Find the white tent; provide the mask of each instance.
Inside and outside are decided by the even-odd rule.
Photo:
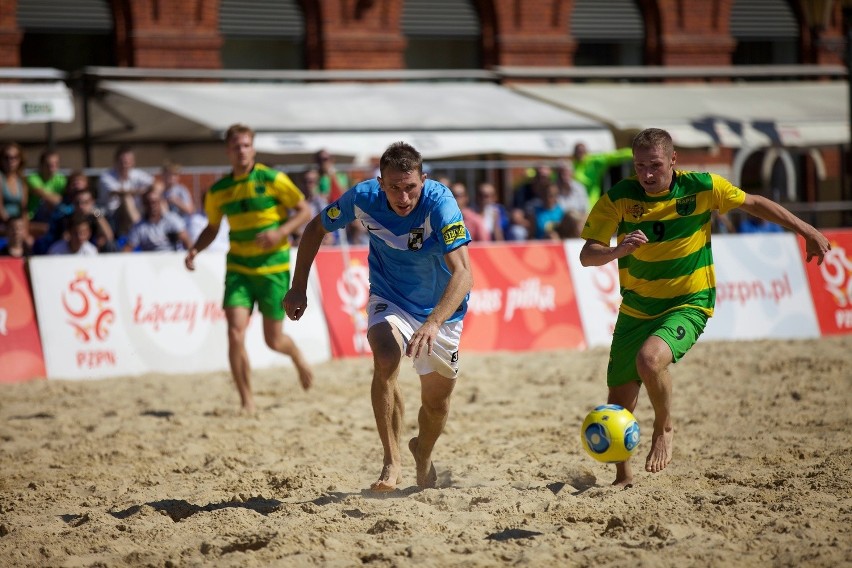
[[[69,89],[60,81],[48,83],[5,83],[0,86],[0,124],[23,124],[53,122],[60,122],[67,123],[73,121],[75,115],[73,98]]]
[[[609,124],[616,133],[629,134],[648,127],[664,128],[670,132],[678,147],[727,147],[731,148],[779,146],[788,147],[814,147],[848,144],[850,139],[847,83],[843,82],[791,82],[635,84],[521,84],[513,87],[519,92]]]
[[[598,121],[529,98],[495,84],[466,82],[396,83],[323,83],[319,84],[159,82],[104,81],[100,87],[110,94],[108,102],[126,116],[146,114],[147,119],[134,121],[133,130],[122,134],[128,140],[153,138],[220,137],[230,124],[240,122],[250,125],[258,132],[256,146],[259,151],[276,154],[311,153],[324,147],[334,154],[352,156],[359,162],[380,155],[387,145],[397,140],[408,140],[429,159],[490,154],[563,157],[570,154],[576,142],[582,141],[595,151],[613,149],[614,143],[610,130]]]
[[[98,163],[110,159],[106,149],[121,143],[162,148],[161,154],[176,155],[185,164],[225,159],[220,142],[227,127],[239,121],[257,130],[256,147],[262,153],[285,156],[309,155],[323,148],[361,164],[378,155],[392,142],[405,139],[419,149],[426,159],[500,157],[544,157],[561,158],[571,154],[576,143],[582,141],[593,151],[607,151],[615,147],[611,130],[601,122],[531,98],[490,82],[464,81],[371,82],[181,81],[100,80],[88,100],[88,113],[84,112],[83,99],[77,94],[77,118],[73,123],[55,125],[54,132],[58,143],[81,148],[86,141],[99,153]],[[0,129],[0,138],[39,143],[43,133],[27,125],[11,125]]]

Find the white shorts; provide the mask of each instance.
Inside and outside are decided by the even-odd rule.
[[[439,329],[438,334],[432,346],[431,354],[422,354],[413,361],[416,372],[420,375],[436,372],[445,377],[453,379],[457,377],[459,365],[459,344],[464,321],[444,323]],[[368,307],[368,328],[385,321],[398,330],[403,338],[403,350],[407,348],[408,342],[416,329],[423,324],[394,303],[376,295],[370,295]]]

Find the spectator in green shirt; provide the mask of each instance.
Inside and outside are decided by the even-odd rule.
[[[350,186],[348,177],[345,173],[336,171],[334,158],[327,150],[323,149],[314,154],[318,170],[320,175],[319,179],[318,192],[326,201],[330,203],[337,200]]]
[[[632,157],[632,148],[626,148],[618,149],[612,152],[596,153],[592,154],[588,152],[584,143],[579,143],[575,145],[573,158],[574,178],[586,187],[589,197],[590,207],[599,199],[603,192],[603,183],[604,177],[610,168],[630,161]]]
[[[49,149],[42,152],[39,159],[39,166],[37,171],[27,176],[26,181],[29,187],[29,196],[27,206],[27,213],[30,220],[38,222],[47,222],[55,208],[62,200],[67,183],[67,177],[60,172],[60,157],[57,151]]]

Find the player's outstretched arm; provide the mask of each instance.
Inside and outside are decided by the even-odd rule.
[[[647,236],[640,230],[636,230],[626,235],[616,247],[612,247],[605,243],[592,239],[587,239],[580,253],[580,259],[581,265],[585,267],[592,266],[602,266],[614,260],[631,254],[642,245],[648,242]]]
[[[421,327],[416,329],[407,345],[406,355],[417,358],[423,353],[431,354],[433,342],[437,336],[440,326],[444,324],[461,304],[473,286],[473,278],[468,248],[465,244],[444,255],[445,262],[452,275],[437,304]]]
[[[292,320],[299,320],[307,307],[307,285],[311,267],[327,232],[323,225],[319,215],[317,215],[306,226],[299,243],[291,287],[284,297],[283,304],[287,316]]]
[[[827,251],[831,248],[828,239],[814,227],[794,215],[787,209],[773,201],[759,195],[747,194],[744,202],[739,208],[754,216],[780,225],[802,236],[805,240],[807,256],[808,263],[815,257],[820,265]]]
[[[278,246],[297,229],[308,222],[311,217],[311,210],[307,201],[303,200],[294,206],[290,216],[280,227],[258,233],[255,239],[256,244],[260,247],[266,249]]]
[[[194,245],[190,247],[185,258],[185,265],[187,269],[191,271],[195,269],[194,260],[198,253],[205,249],[207,247],[213,242],[217,235],[219,230],[219,225],[214,225],[208,224],[199,235]]]

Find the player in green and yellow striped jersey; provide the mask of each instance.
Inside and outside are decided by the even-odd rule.
[[[284,319],[283,298],[290,286],[290,234],[310,220],[311,210],[302,193],[284,173],[255,162],[254,131],[245,125],[235,124],[226,133],[227,153],[232,166],[232,172],[216,182],[205,196],[205,207],[208,223],[186,256],[186,267],[193,271],[195,256],[215,240],[223,217],[228,217],[230,247],[227,257],[224,300],[223,304],[228,324],[229,360],[232,373],[244,410],[251,413],[255,410],[250,381],[250,367],[245,345],[245,337],[251,314],[256,302],[263,317],[263,327],[266,344],[272,349],[290,357],[295,365],[303,388],[308,390],[313,380],[313,374],[301,351],[282,328]]]
[[[724,212],[738,207],[755,216],[774,222],[800,234],[805,239],[808,261],[815,257],[821,263],[830,246],[826,237],[779,205],[761,196],[747,194],[719,176],[707,173],[675,171],[676,157],[671,136],[665,130],[645,129],[635,137],[632,146],[636,176],[619,182],[595,204],[580,236],[587,240],[579,256],[583,266],[601,266],[618,259],[622,302],[614,331],[607,376],[609,403],[621,405],[632,412],[637,404],[641,385],[645,385],[655,413],[652,446],[646,460],[645,470],[654,473],[663,470],[672,459],[673,425],[671,414],[671,379],[668,369],[670,364],[679,360],[696,342],[713,310],[715,302],[715,275],[710,240],[712,210]],[[634,478],[628,461],[618,464],[614,485],[629,486]],[[612,236],[616,237],[617,246],[609,245]]]

